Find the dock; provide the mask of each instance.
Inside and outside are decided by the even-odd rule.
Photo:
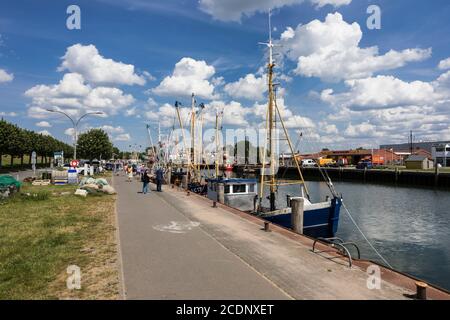
[[[266,299],[280,300],[291,299],[302,300],[311,299],[340,300],[344,299],[361,300],[399,300],[414,298],[416,280],[391,270],[381,267],[381,289],[369,289],[367,285],[369,275],[365,272],[372,263],[368,261],[355,261],[351,269],[345,258],[334,253],[312,253],[313,240],[273,225],[270,233],[263,230],[263,220],[219,204],[216,209],[210,200],[175,187],[165,186],[162,193],[154,192],[154,185],[151,194],[141,194],[141,185],[138,181],[126,182],[125,176],[116,176],[113,183],[118,192],[117,214],[122,268],[123,296],[127,299]],[[429,286],[427,293],[428,299],[450,299],[450,295],[446,292]],[[325,245],[318,245],[322,249],[326,249]]]

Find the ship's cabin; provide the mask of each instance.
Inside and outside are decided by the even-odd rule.
[[[237,209],[244,211],[253,211],[255,206],[255,198],[257,195],[257,179],[242,179],[238,178],[226,179],[220,178],[218,179],[208,179],[208,198],[214,201],[219,201],[219,185],[223,185],[224,193],[224,204]]]

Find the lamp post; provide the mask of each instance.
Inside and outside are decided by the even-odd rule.
[[[81,120],[86,117],[90,115],[102,115],[105,113],[103,112],[90,112],[86,113],[76,120],[76,121],[66,113],[62,111],[57,110],[47,109],[48,112],[57,113],[63,114],[65,116],[71,121],[73,126],[74,132],[74,159],[77,159],[77,150],[78,130],[78,126]]]

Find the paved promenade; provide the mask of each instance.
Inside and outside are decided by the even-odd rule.
[[[140,194],[141,185],[138,181],[126,182],[124,176],[113,178],[118,192],[118,217],[125,290],[127,299],[405,299],[404,294],[412,294],[404,289],[384,281],[380,290],[368,290],[367,285],[367,275],[364,270],[357,267],[349,269],[344,260],[328,258],[311,252],[311,247],[289,238],[277,232],[266,233],[261,230],[261,226],[221,208],[211,208],[211,202],[194,195],[188,196],[183,192],[166,188],[164,193]]]
[[[124,176],[114,177],[114,183],[119,195],[117,208],[123,269],[125,295],[126,299],[289,299],[290,297],[245,262],[231,252],[183,214],[155,192],[146,195],[140,194],[141,182],[127,182]]]

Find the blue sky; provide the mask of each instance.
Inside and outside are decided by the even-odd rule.
[[[261,109],[265,101],[264,82],[265,49],[257,43],[268,38],[266,9],[273,6],[273,38],[280,43],[277,73],[282,88],[279,103],[288,117],[291,134],[304,133],[301,147],[305,152],[323,148],[374,147],[381,143],[407,141],[408,130],[415,130],[416,140],[450,139],[449,121],[450,117],[450,61],[444,62],[450,55],[449,33],[450,2],[444,0],[418,1],[394,0],[261,0],[222,1],[216,0],[186,1],[102,0],[92,1],[30,1],[17,0],[0,2],[0,115],[6,119],[28,129],[46,132],[67,142],[71,141],[68,121],[42,111],[46,108],[58,108],[80,114],[84,111],[100,110],[106,112],[106,117],[84,119],[81,128],[104,127],[110,134],[116,145],[125,150],[135,144],[145,146],[149,144],[145,124],[151,124],[155,129],[159,121],[167,133],[173,117],[171,107],[176,99],[188,106],[190,91],[197,89],[197,101],[206,103],[211,113],[218,107],[224,109],[226,127],[250,127],[261,123]],[[81,7],[81,30],[67,30],[66,25],[66,9],[71,3]],[[368,6],[374,4],[381,8],[381,30],[369,30],[366,25]],[[64,77],[68,89],[78,85],[79,92],[76,96],[57,86]]]

